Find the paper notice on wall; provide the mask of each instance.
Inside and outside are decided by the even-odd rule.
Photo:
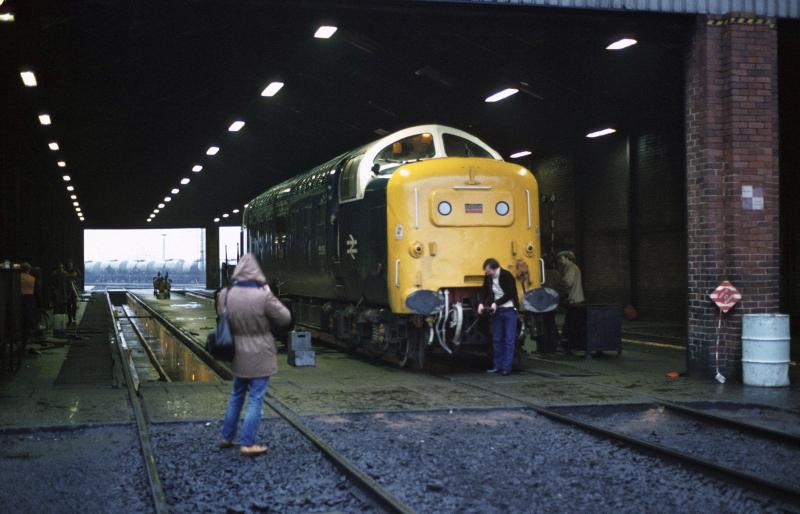
[[[741,191],[742,207],[745,210],[764,210],[764,200],[763,187],[759,186],[746,185],[742,185]]]

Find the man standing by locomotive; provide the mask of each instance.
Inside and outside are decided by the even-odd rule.
[[[478,307],[478,315],[482,314],[487,308],[493,316],[491,323],[491,328],[493,343],[493,368],[486,372],[491,373],[499,373],[505,376],[510,374],[512,366],[515,349],[517,322],[518,297],[515,278],[512,273],[502,268],[497,260],[493,258],[489,258],[484,262],[483,267],[485,275],[481,295],[482,300]]]

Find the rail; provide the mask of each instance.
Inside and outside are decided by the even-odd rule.
[[[411,514],[415,511],[409,506],[397,498],[382,486],[362,471],[350,460],[320,437],[302,421],[301,417],[268,391],[265,401],[266,405],[297,430],[307,439],[324,453],[328,459],[354,482],[362,492],[366,494],[388,513]],[[201,357],[205,362],[208,358],[217,364],[211,368],[216,371],[220,368],[225,373],[219,376],[229,379],[232,375],[229,366],[216,360],[194,341],[192,337],[171,324],[164,316],[148,306],[132,293],[128,292],[138,302],[146,308],[151,315],[168,327],[179,340],[197,352],[202,352]]]
[[[169,508],[161,481],[159,477],[148,425],[141,400],[134,386],[128,362],[119,343],[122,340],[108,291],[105,296],[108,307],[112,325],[114,343],[120,355],[122,369],[130,402],[134,413],[140,447],[143,455],[148,482],[155,512],[159,514],[169,514]]]

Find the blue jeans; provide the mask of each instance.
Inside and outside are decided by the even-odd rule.
[[[492,328],[494,369],[501,372],[506,371],[510,373],[512,366],[515,348],[515,344],[517,323],[517,313],[515,308],[498,308],[492,319]]]
[[[232,442],[236,436],[240,414],[247,394],[247,405],[238,443],[243,446],[251,446],[255,444],[257,434],[262,414],[263,401],[268,388],[269,381],[268,377],[250,379],[234,377],[233,387],[227,408],[222,431],[222,438]]]

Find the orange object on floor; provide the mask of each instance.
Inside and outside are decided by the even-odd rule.
[[[667,378],[671,380],[673,380],[679,377],[679,372],[675,371],[671,371],[667,373],[666,374]]]

